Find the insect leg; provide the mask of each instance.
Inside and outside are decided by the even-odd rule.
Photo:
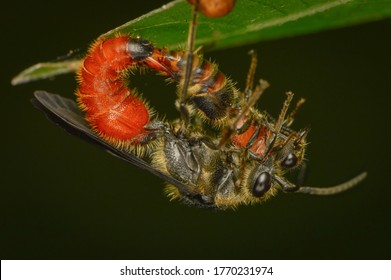
[[[291,126],[300,107],[305,103],[305,99],[303,98],[301,98],[296,104],[295,108],[294,109],[289,115],[286,119],[284,125],[284,126],[288,127]]]
[[[248,100],[252,93],[254,86],[254,80],[255,72],[257,67],[258,61],[258,59],[256,51],[252,50],[250,50],[248,54],[251,55],[251,61],[249,70],[246,81],[246,87],[244,92],[245,94],[245,100]]]
[[[240,122],[244,120],[246,121],[246,116],[247,114],[255,104],[261,96],[265,90],[265,89],[269,87],[269,83],[267,81],[260,79],[259,84],[251,94],[248,99],[247,103],[244,104],[240,114],[234,120],[230,126],[224,132],[219,144],[219,147],[221,147],[230,140],[231,137],[235,135],[236,131],[241,128],[244,124],[239,125]],[[252,122],[252,119],[248,120]]]
[[[273,131],[273,136],[271,137],[269,142],[266,147],[264,155],[262,156],[262,160],[266,158],[273,149],[274,147],[283,125],[287,111],[292,100],[294,94],[291,92],[287,92],[287,97],[281,110],[280,114],[276,123],[274,126]]]

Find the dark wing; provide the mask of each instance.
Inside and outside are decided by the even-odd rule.
[[[32,100],[34,106],[45,113],[49,120],[50,120],[71,134],[93,143],[99,146],[114,155],[136,166],[148,171],[173,185],[177,187],[181,194],[189,199],[194,200],[205,206],[206,202],[202,196],[188,188],[186,185],[172,177],[169,176],[154,168],[147,162],[133,154],[117,148],[104,141],[91,130],[85,120],[83,114],[73,100],[54,94],[43,91],[36,91]]]

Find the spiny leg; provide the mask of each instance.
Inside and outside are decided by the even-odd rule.
[[[286,138],[283,143],[282,143],[277,146],[273,147],[273,151],[280,150],[282,149],[289,143],[294,139],[293,144],[295,146],[299,145],[303,142],[307,135],[309,131],[309,129],[307,128],[304,128],[299,131],[300,132],[292,131],[290,133]]]
[[[255,72],[257,67],[258,61],[258,59],[256,51],[252,50],[250,50],[248,54],[251,55],[251,61],[249,70],[246,81],[246,87],[244,92],[245,94],[245,100],[248,100],[252,93],[254,86],[254,80]]]
[[[231,137],[235,135],[236,131],[238,128],[238,124],[245,116],[255,104],[259,99],[266,88],[269,87],[269,83],[266,81],[261,79],[254,91],[254,78],[258,61],[257,54],[255,50],[250,50],[248,54],[251,56],[251,60],[249,70],[247,76],[246,83],[246,87],[244,93],[244,99],[246,102],[241,109],[240,113],[233,121],[230,125],[223,133],[223,135],[219,143],[218,147],[222,147],[226,143],[228,142]]]
[[[221,147],[234,135],[235,135],[236,131],[237,131],[239,122],[243,120],[246,116],[246,115],[251,109],[255,104],[261,96],[267,87],[269,87],[269,83],[267,81],[260,79],[259,84],[251,94],[251,95],[248,99],[247,103],[244,104],[240,114],[236,117],[229,127],[225,130],[221,139],[218,146]]]
[[[267,157],[274,147],[277,139],[283,126],[288,109],[291,102],[294,94],[291,92],[287,92],[286,94],[287,96],[276,123],[275,124],[273,128],[273,135],[267,145],[266,148],[265,152],[261,159],[262,161]]]
[[[276,135],[279,134],[282,127],[284,123],[286,114],[288,110],[290,104],[293,98],[293,94],[294,95],[292,92],[288,92],[286,93],[287,97],[282,108],[279,116],[276,123],[274,128],[274,132]]]
[[[288,127],[291,126],[294,120],[297,113],[301,106],[305,103],[305,99],[304,98],[300,98],[300,99],[296,104],[295,108],[294,109],[289,115],[286,119],[284,125]]]

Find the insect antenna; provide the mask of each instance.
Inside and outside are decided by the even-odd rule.
[[[333,186],[324,188],[311,187],[305,186],[299,188],[297,192],[302,193],[316,195],[330,195],[339,193],[347,190],[355,186],[367,177],[367,172],[363,172],[358,175],[345,182],[338,185]]]
[[[308,194],[315,195],[331,195],[340,193],[352,188],[358,184],[362,181],[367,177],[367,172],[363,172],[358,175],[343,183],[333,186],[321,188],[317,187],[301,186],[292,184],[292,183],[285,181],[280,177],[274,174],[273,177],[277,183],[281,186],[283,191],[288,192],[292,192]]]

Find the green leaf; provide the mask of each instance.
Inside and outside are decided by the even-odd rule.
[[[292,0],[288,1],[266,0],[238,0],[234,10],[227,16],[221,18],[211,19],[200,14],[198,22],[196,45],[203,46],[204,51],[215,49],[228,48],[261,41],[303,34],[387,18],[391,16],[391,1],[387,0],[337,0],[331,1],[309,0]],[[187,41],[188,25],[191,15],[191,7],[185,0],[176,0],[158,9],[144,15],[104,34],[100,37],[112,37],[118,34],[130,34],[148,39],[159,47],[166,47],[171,50],[183,49]],[[51,77],[60,74],[74,71],[81,61],[69,60],[59,62],[39,63],[23,71],[11,81],[13,85]]]
[[[82,61],[80,60],[73,60],[69,59],[71,60],[67,60],[59,62],[46,62],[35,64],[24,70],[12,79],[11,82],[12,85],[16,85],[30,82],[36,80],[45,79],[53,77],[62,74],[66,74],[72,72],[76,72],[80,68]]]

